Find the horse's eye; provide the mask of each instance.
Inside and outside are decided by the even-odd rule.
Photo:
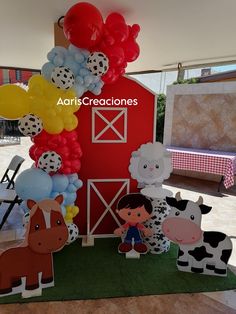
[[[61,220],[58,219],[56,223],[58,224],[56,225],[61,225],[62,224]]]
[[[35,227],[36,232],[40,227],[39,224],[36,224]]]
[[[147,167],[146,163],[143,167],[145,170]]]
[[[181,213],[178,211],[174,214],[177,216]]]
[[[194,215],[192,215],[190,216],[191,220],[194,220]]]
[[[159,169],[159,165],[157,163],[155,167],[158,169]]]

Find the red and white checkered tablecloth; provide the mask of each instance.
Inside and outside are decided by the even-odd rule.
[[[189,170],[208,173],[220,175],[224,177],[224,187],[228,188],[234,185],[234,174],[236,174],[236,153],[228,152],[213,151],[183,148],[171,147],[167,147],[167,150],[172,153],[172,160],[173,168],[181,170]]]

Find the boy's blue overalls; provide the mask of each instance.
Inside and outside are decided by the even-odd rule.
[[[141,238],[139,229],[137,227],[138,224],[134,225],[136,226],[129,226],[128,231],[127,229],[126,235],[124,239],[125,244],[126,243],[131,243],[132,245],[132,239],[134,239],[134,243],[142,243],[142,238]]]

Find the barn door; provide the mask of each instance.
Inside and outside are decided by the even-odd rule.
[[[119,220],[115,211],[119,198],[128,193],[130,189],[130,179],[89,179],[87,182],[87,235],[89,238],[94,237],[106,237],[113,236],[114,229],[121,225]]]
[[[127,143],[127,108],[98,108],[92,107],[92,143]]]

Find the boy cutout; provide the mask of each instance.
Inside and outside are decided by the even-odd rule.
[[[121,226],[114,231],[114,234],[118,236],[125,234],[124,241],[119,245],[118,250],[121,253],[126,253],[134,249],[136,252],[144,254],[147,253],[148,249],[146,245],[143,242],[140,232],[141,232],[147,237],[152,234],[151,230],[145,227],[142,223],[149,219],[151,217],[152,209],[152,205],[150,201],[146,197],[141,194],[137,193],[129,194],[124,196],[120,199],[118,203],[116,212],[126,223]],[[132,239],[134,242],[134,248],[132,245]]]

